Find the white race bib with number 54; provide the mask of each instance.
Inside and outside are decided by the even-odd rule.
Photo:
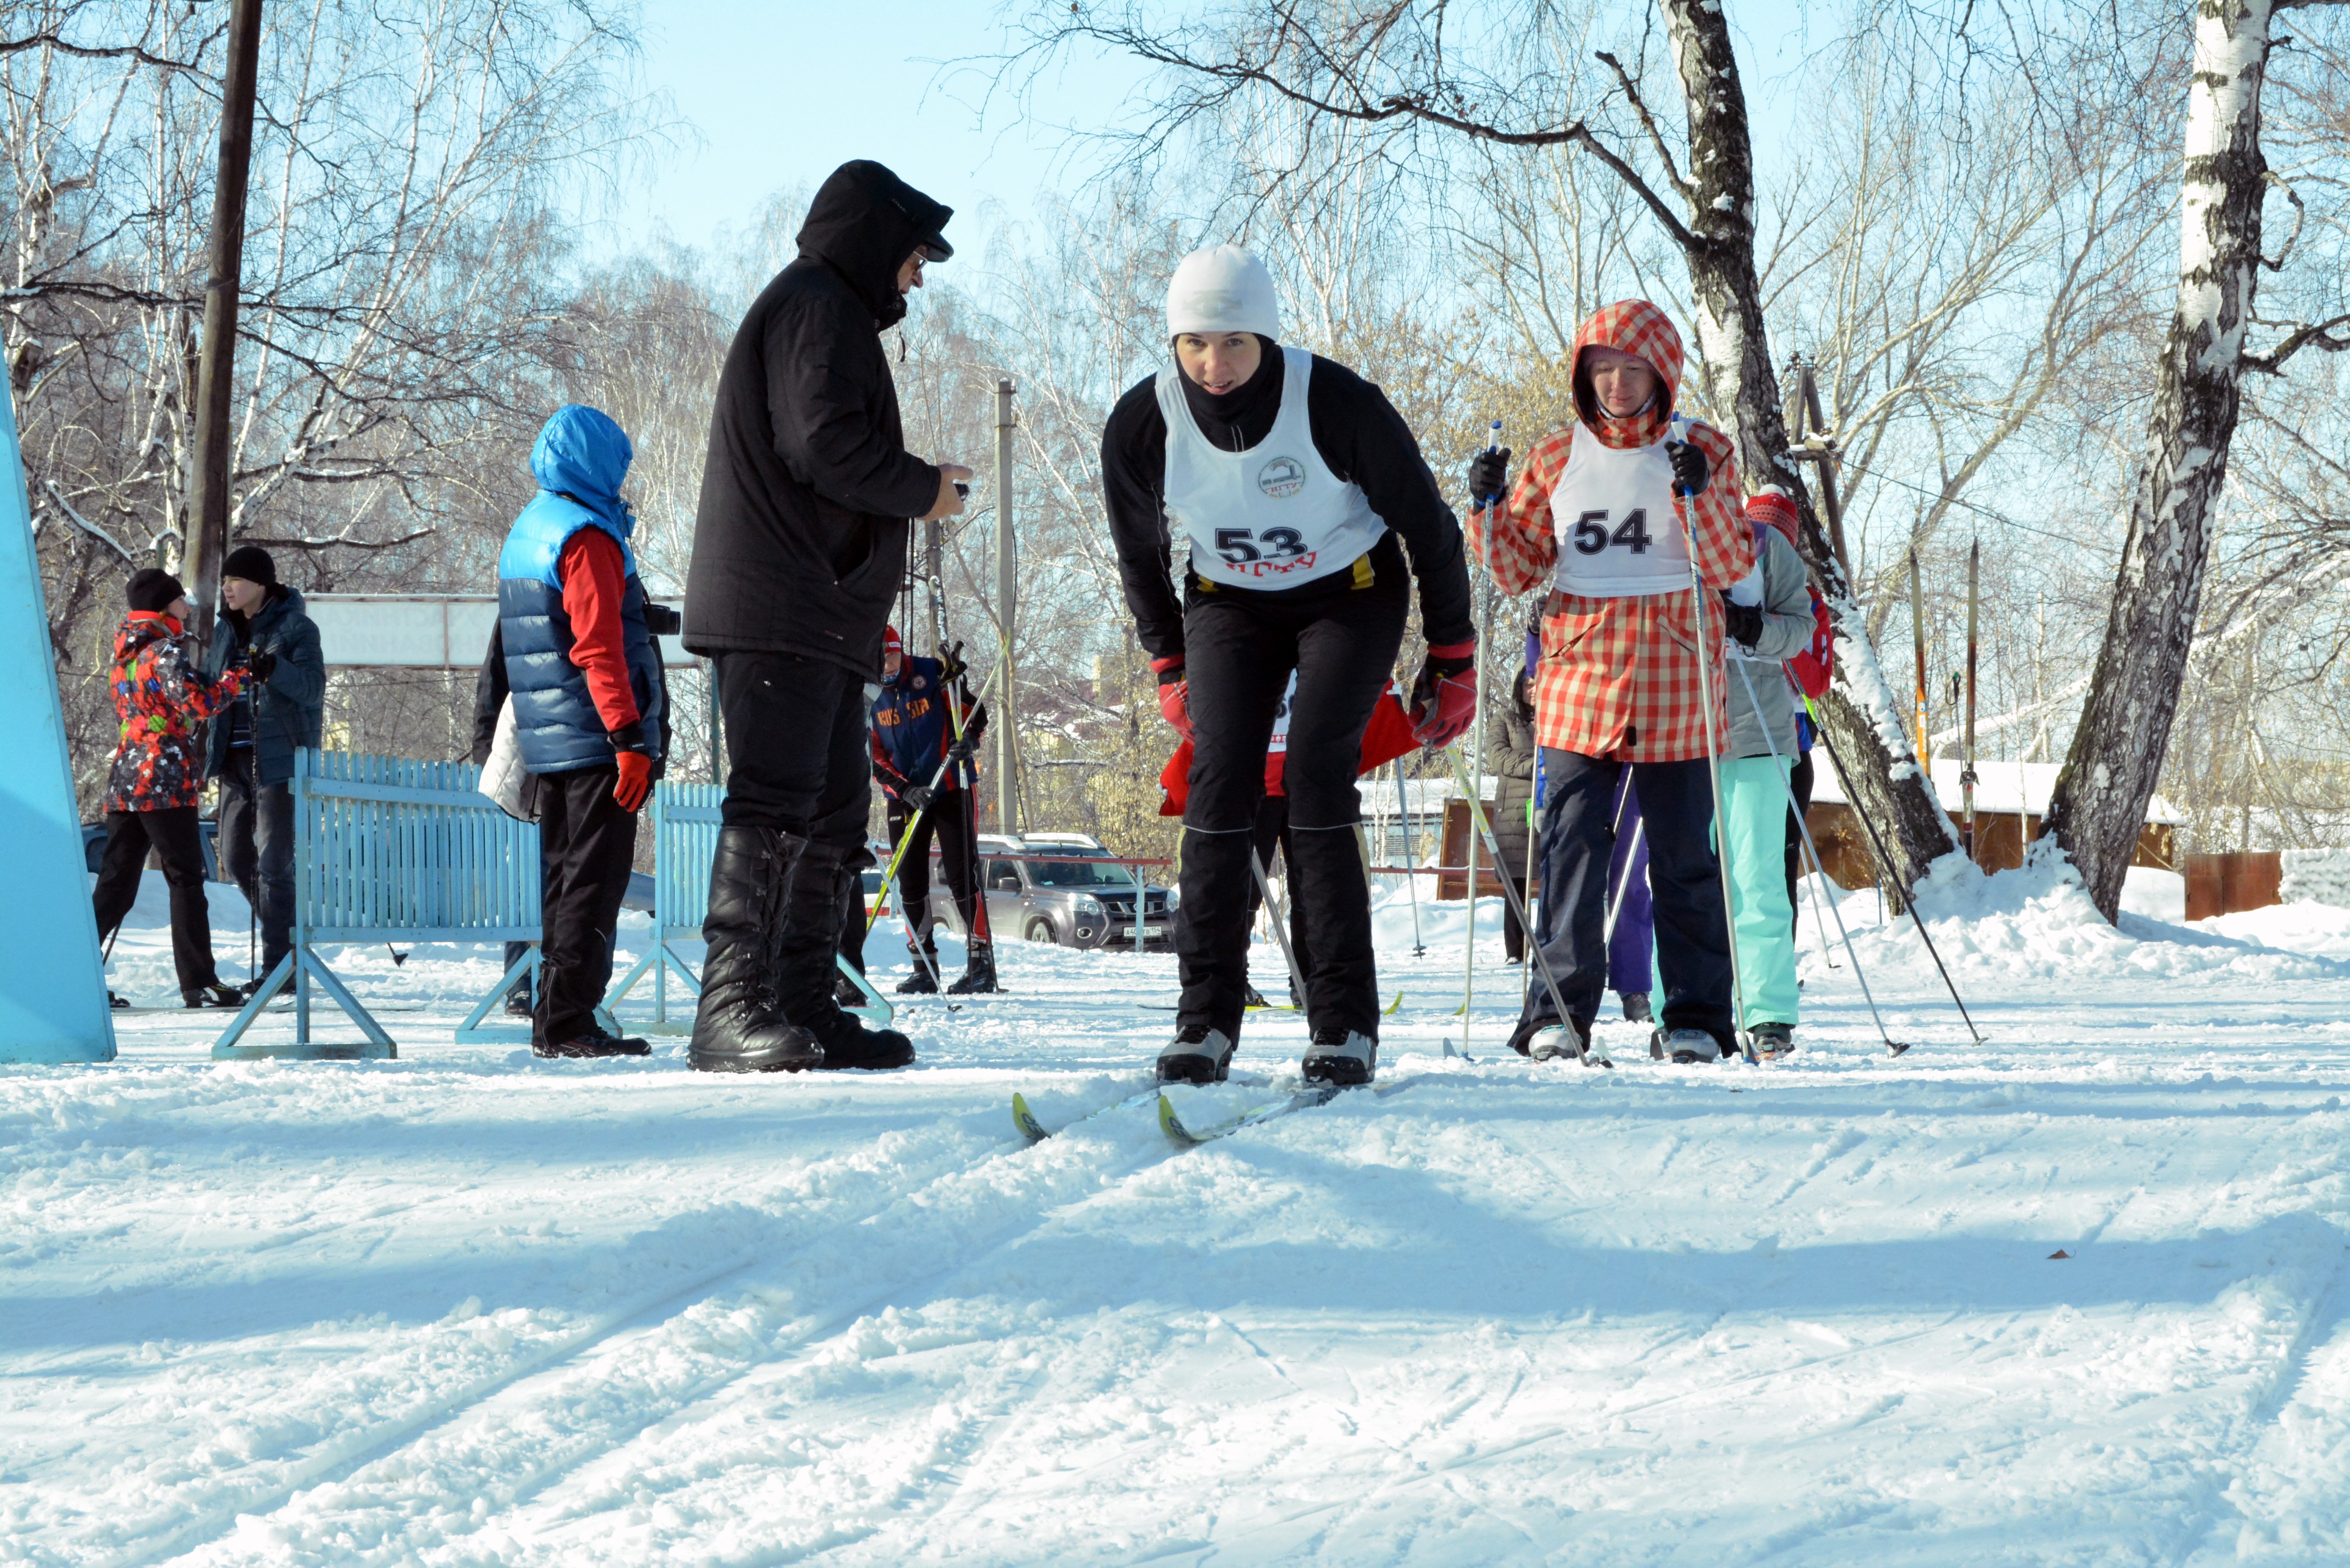
[[[1646,447],[1623,452],[1606,446],[1586,428],[1576,429],[1567,464],[1549,498],[1558,550],[1555,583],[1562,592],[1592,597],[1642,597],[1688,591],[1691,583],[1686,537],[1674,505],[1672,471],[1664,437]],[[1669,440],[1688,440],[1690,421],[1677,414],[1671,421]]]

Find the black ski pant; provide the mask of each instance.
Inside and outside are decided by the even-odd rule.
[[[257,781],[255,752],[249,747],[232,748],[221,781],[218,851],[224,870],[244,894],[257,918],[263,951],[255,980],[267,975],[290,950],[295,896],[294,860],[294,804],[290,783],[262,784]]]
[[[1313,1029],[1342,1028],[1377,1038],[1378,1015],[1367,889],[1357,838],[1360,742],[1373,707],[1391,679],[1408,607],[1409,575],[1397,564],[1371,571],[1364,587],[1347,571],[1301,589],[1270,593],[1188,585],[1185,623],[1185,670],[1194,742],[1179,881],[1182,915],[1175,932],[1180,984],[1177,1025],[1218,1028],[1237,1038],[1245,1003],[1252,850],[1273,723],[1293,669],[1297,676],[1284,763],[1291,901],[1305,946],[1305,1009]],[[1399,552],[1382,551],[1375,558],[1393,562]]]
[[[151,846],[160,858],[170,894],[170,921],[177,980],[183,997],[218,983],[212,947],[201,827],[195,805],[149,811],[114,811],[105,814],[109,834],[93,897],[98,933],[102,946],[114,935],[134,904],[144,863]]]
[[[721,818],[725,826],[775,829],[847,850],[864,850],[871,784],[867,705],[862,679],[840,665],[795,655],[755,651],[727,651],[715,656],[722,722],[730,765]]]
[[[1645,830],[1662,998],[1656,1011],[1665,1029],[1700,1029],[1712,1034],[1726,1055],[1735,1049],[1730,948],[1712,835],[1713,816],[1709,766],[1704,760],[1629,764],[1544,747],[1542,760],[1546,794],[1541,823],[1542,888],[1534,937],[1578,1032],[1587,1038],[1607,981],[1605,908],[1609,863],[1615,845],[1613,810],[1619,775],[1628,765]],[[1548,985],[1537,982],[1529,989],[1513,1044],[1519,1046],[1557,1018]]]
[[[1790,809],[1786,828],[1785,867],[1790,904],[1799,922],[1801,903],[1797,896],[1797,885],[1805,857],[1800,814],[1807,815],[1813,794],[1814,776],[1811,752],[1804,750],[1791,771],[1790,783],[1796,805]],[[1796,928],[1791,924],[1791,937]]]
[[[1269,877],[1275,863],[1276,850],[1282,855],[1290,885],[1289,915],[1290,949],[1301,973],[1306,971],[1308,948],[1302,920],[1298,918],[1295,890],[1297,877],[1289,828],[1286,794],[1265,794],[1260,801],[1253,833],[1253,846],[1258,861]],[[1247,907],[1252,926],[1263,903],[1263,891],[1257,885],[1252,871]]]
[[[931,907],[930,849],[934,839],[939,848],[943,877],[967,933],[973,940],[991,940],[985,909],[978,896],[974,805],[971,790],[959,787],[935,797],[929,810],[918,815],[902,801],[891,798],[887,806],[888,829],[893,851],[910,831],[913,836],[899,863],[899,887],[903,904],[928,950],[935,952],[936,920]]]
[[[617,922],[629,885],[639,821],[612,797],[618,769],[603,766],[538,776],[535,781],[542,841],[542,954],[533,1031],[534,1044],[559,1044],[597,1032],[594,1013],[610,982]]]

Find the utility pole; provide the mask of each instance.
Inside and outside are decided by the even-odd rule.
[[[1921,576],[1919,564],[1914,544],[1909,553],[1909,591],[1913,627],[1913,646],[1916,664],[1915,714],[1918,761],[1930,780],[1931,748],[1929,718],[1925,628],[1923,623]]]
[[[1001,379],[996,390],[996,531],[998,618],[1002,678],[998,696],[998,832],[1009,836],[1019,832],[1018,794],[1020,785],[1014,649],[1016,618],[1016,556],[1014,527],[1013,435],[1016,423],[1013,404],[1014,383],[1009,379]]]
[[[1970,545],[1969,561],[1963,762],[1960,778],[1964,816],[1963,837],[1969,860],[1976,859],[1975,790],[1978,780],[1976,769],[1976,736],[1980,544],[1979,539]]]
[[[211,637],[225,553],[229,511],[231,411],[247,192],[261,26],[261,0],[231,0],[214,206],[212,219],[194,407],[186,545],[195,635],[203,643]]]

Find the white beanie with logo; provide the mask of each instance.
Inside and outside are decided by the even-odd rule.
[[[1192,252],[1179,264],[1170,286],[1167,307],[1169,335],[1250,332],[1275,340],[1279,339],[1279,312],[1273,278],[1263,264],[1241,246],[1222,244]]]

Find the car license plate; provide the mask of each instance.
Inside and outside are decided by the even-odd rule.
[[[1146,939],[1159,938],[1165,935],[1165,927],[1159,925],[1149,925],[1144,927],[1143,933]]]

